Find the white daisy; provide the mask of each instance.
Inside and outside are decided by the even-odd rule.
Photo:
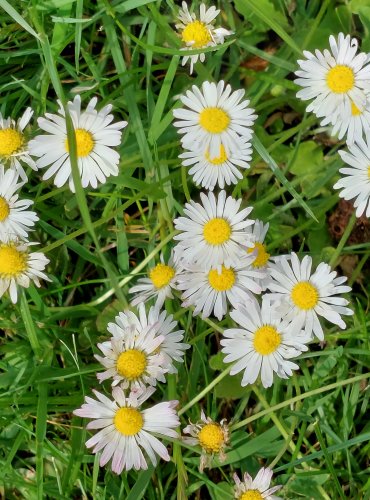
[[[162,402],[142,411],[140,406],[154,393],[154,387],[131,392],[127,397],[121,387],[114,387],[112,391],[113,401],[97,391],[93,391],[98,400],[85,396],[85,403],[78,409],[74,410],[74,414],[81,417],[94,419],[87,425],[87,429],[101,429],[85,443],[88,448],[93,447],[93,453],[103,450],[100,459],[100,466],[104,466],[112,457],[111,470],[119,475],[123,470],[140,469],[148,469],[147,462],[141,450],[145,451],[153,465],[157,464],[157,454],[164,460],[169,461],[170,457],[166,448],[152,433],[175,438],[179,437],[175,429],[180,423],[175,409],[179,401]]]
[[[236,200],[231,197],[226,197],[226,191],[221,191],[217,197],[211,191],[207,195],[200,192],[201,204],[191,201],[185,205],[184,215],[174,220],[175,228],[181,232],[173,237],[179,241],[174,250],[175,262],[196,263],[213,268],[223,264],[227,266],[237,265],[241,255],[245,253],[243,246],[252,246],[249,232],[245,229],[255,222],[247,217],[253,209],[249,207],[239,211],[242,200]]]
[[[188,90],[185,95],[180,97],[182,103],[190,109],[180,108],[173,111],[174,115],[179,121],[174,121],[174,126],[178,128],[178,132],[185,135],[182,139],[183,144],[186,149],[198,148],[204,151],[208,150],[211,158],[219,157],[221,145],[223,145],[228,155],[238,150],[241,139],[248,142],[252,136],[252,128],[256,116],[253,109],[248,107],[250,100],[242,100],[246,91],[242,89],[233,92],[229,84],[225,86],[224,80],[217,83],[205,81],[202,85],[202,91],[196,86],[192,85],[192,91]]]
[[[265,272],[265,277],[257,281],[261,286],[263,292],[266,288],[269,273],[268,272],[268,266],[270,255],[267,251],[264,241],[269,227],[269,223],[264,224],[263,222],[257,219],[252,227],[251,238],[253,246],[247,249],[247,253],[249,254],[253,253],[254,259],[251,265],[256,269]]]
[[[234,33],[223,28],[214,28],[213,23],[214,20],[220,12],[212,5],[208,10],[203,2],[200,6],[200,10],[199,21],[194,13],[190,14],[187,3],[183,0],[178,16],[180,23],[176,24],[176,29],[180,31],[181,39],[187,46],[181,50],[199,49],[217,45],[223,43],[225,37]],[[205,59],[205,53],[188,56],[184,56],[182,60],[183,67],[190,58],[190,74],[192,74],[194,65],[199,59],[203,63]]]
[[[17,122],[10,118],[3,118],[0,112],[0,161],[6,164],[8,164],[18,172],[23,181],[27,181],[28,179],[21,163],[22,161],[34,170],[38,170],[36,164],[30,156],[27,147],[27,142],[24,130],[28,124],[33,114],[33,111],[29,106],[25,111],[22,116]]]
[[[184,434],[188,434],[193,437],[183,437],[183,441],[188,444],[201,446],[202,450],[199,469],[201,473],[205,468],[210,466],[213,458],[216,456],[221,462],[225,460],[226,456],[224,451],[229,442],[229,428],[226,423],[226,419],[222,419],[219,423],[214,421],[209,416],[207,418],[202,408],[201,413],[201,421],[195,424],[190,424],[183,429]]]
[[[261,468],[254,479],[246,472],[243,477],[244,481],[241,481],[236,473],[233,476],[235,483],[235,498],[238,500],[274,500],[280,498],[272,494],[280,489],[283,485],[278,485],[274,487],[270,488],[270,485],[273,474],[272,470],[268,468]]]
[[[106,182],[106,178],[111,175],[116,176],[119,171],[118,166],[120,155],[111,147],[121,145],[121,129],[127,125],[126,121],[111,123],[114,118],[111,113],[112,105],[104,106],[99,112],[95,108],[98,98],[91,99],[85,111],[81,111],[81,98],[78,94],[72,102],[68,102],[68,109],[74,126],[76,139],[78,165],[83,188],[90,185],[94,188]],[[46,113],[46,118],[38,118],[38,126],[49,134],[39,135],[29,142],[29,153],[39,158],[36,162],[38,168],[49,167],[42,178],[46,180],[55,175],[54,184],[59,187],[63,186],[68,180],[70,189],[75,191],[72,175],[65,117],[65,110],[59,101],[59,115]]]
[[[338,195],[346,200],[355,199],[354,206],[358,217],[365,213],[366,217],[370,217],[370,135],[368,132],[366,142],[362,139],[357,139],[356,144],[348,145],[349,151],[339,151],[341,158],[348,166],[340,169],[339,172],[346,175],[334,184],[334,189],[343,189]]]
[[[201,148],[191,149],[179,155],[182,160],[182,164],[187,167],[193,165],[189,170],[189,174],[193,176],[194,183],[212,191],[217,184],[222,189],[227,185],[235,184],[244,177],[238,168],[247,169],[251,166],[249,163],[251,159],[252,149],[250,141],[240,140],[238,149],[227,153],[225,148],[222,143],[217,157],[211,157],[207,148]]]
[[[176,290],[175,278],[176,280],[176,270],[173,259],[172,254],[167,264],[166,265],[162,254],[160,257],[160,262],[149,271],[148,278],[140,278],[135,286],[131,287],[129,291],[130,294],[136,294],[131,302],[132,307],[140,303],[145,302],[153,298],[156,298],[155,306],[159,309],[163,306],[165,299],[169,298],[173,299],[172,290]]]
[[[0,241],[4,243],[18,238],[23,239],[27,239],[30,228],[34,226],[35,222],[40,219],[35,212],[26,210],[34,203],[30,200],[18,200],[18,194],[15,192],[24,185],[24,182],[18,182],[19,178],[19,172],[14,169],[8,169],[5,173],[4,166],[0,164]]]
[[[45,268],[49,261],[42,252],[37,252],[29,253],[28,249],[33,243],[12,241],[7,243],[1,242],[0,245],[0,299],[8,289],[12,303],[17,303],[17,284],[27,289],[30,285],[31,281],[38,287],[40,286],[39,278],[49,281],[51,280],[42,272]]]
[[[346,141],[348,144],[352,144],[363,137],[364,133],[370,129],[370,98],[367,94],[366,100],[363,106],[359,108],[351,101],[350,113],[348,113],[347,107],[342,104],[330,115],[322,120],[321,125],[324,126],[331,124],[333,127],[331,135],[337,135],[340,140],[347,134]]]
[[[356,54],[358,47],[358,41],[348,35],[344,37],[343,33],[340,33],[337,41],[332,34],[329,39],[332,54],[326,49],[322,52],[316,49],[315,55],[307,51],[303,52],[307,60],[297,60],[301,70],[295,72],[299,78],[294,81],[304,88],[297,93],[297,97],[303,100],[315,99],[307,106],[307,111],[312,111],[319,117],[327,117],[341,107],[345,110],[345,115],[349,116],[351,112],[351,102],[361,109],[367,99],[364,90],[369,88],[370,82],[370,65],[366,64],[368,60],[367,54],[363,53]]]
[[[201,314],[202,318],[208,317],[212,314],[220,320],[227,314],[229,302],[234,308],[241,303],[248,303],[255,298],[252,294],[261,294],[261,286],[255,281],[263,279],[266,275],[264,272],[252,267],[254,255],[241,257],[237,265],[230,267],[226,267],[223,265],[218,269],[208,269],[198,264],[192,264],[186,267],[178,276],[177,280],[179,289],[183,291],[182,297],[183,301],[182,306],[184,307],[195,306],[193,315]]]
[[[299,355],[308,349],[305,344],[310,338],[303,336],[299,329],[293,328],[291,323],[276,316],[267,301],[263,300],[261,308],[257,302],[250,302],[247,306],[241,305],[230,313],[231,318],[243,328],[236,328],[226,329],[223,334],[225,338],[220,342],[223,347],[221,350],[225,355],[224,363],[234,363],[229,374],[234,375],[244,370],[241,386],[254,383],[260,373],[262,383],[265,388],[270,387],[273,382],[273,374],[275,373],[281,378],[285,379],[292,375],[292,370],[299,369],[298,365],[288,360]]]
[[[305,334],[310,336],[312,332],[321,340],[325,338],[318,316],[322,316],[330,322],[344,329],[346,326],[340,315],[352,315],[353,311],[346,307],[348,300],[334,295],[351,291],[351,287],[341,285],[348,279],[344,277],[336,277],[337,273],[331,269],[327,263],[320,263],[315,272],[311,275],[312,258],[306,254],[301,263],[296,254],[292,252],[290,261],[286,258],[282,258],[274,264],[269,265],[271,278],[267,288],[273,293],[266,294],[264,298],[273,303],[279,313],[289,320],[293,321],[294,327],[299,329],[304,328]]]

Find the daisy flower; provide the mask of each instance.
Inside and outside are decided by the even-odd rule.
[[[162,254],[160,257],[160,262],[149,271],[147,278],[140,278],[135,286],[131,287],[129,291],[130,294],[136,294],[131,302],[132,306],[136,306],[140,303],[145,302],[153,298],[156,298],[155,306],[159,309],[163,306],[165,299],[169,298],[173,299],[172,290],[176,290],[175,280],[176,270],[173,259],[172,254],[167,264],[166,265]]]
[[[264,241],[269,227],[269,223],[264,224],[263,222],[257,219],[254,224],[252,230],[251,234],[251,238],[253,246],[247,249],[247,254],[253,254],[254,258],[252,263],[252,267],[265,273],[265,277],[257,281],[261,286],[263,292],[266,288],[266,285],[268,277],[268,266],[270,255],[267,251]]]
[[[213,25],[214,20],[220,12],[212,5],[208,10],[203,2],[200,6],[200,10],[199,21],[194,13],[190,14],[187,4],[184,0],[177,16],[181,22],[175,25],[177,30],[180,31],[181,38],[186,46],[181,50],[188,50],[201,49],[223,43],[225,37],[234,33],[223,28],[215,28]],[[184,66],[190,58],[190,74],[192,74],[194,64],[199,60],[203,63],[205,59],[205,53],[188,56],[184,56],[182,60],[182,66]]]
[[[212,314],[220,320],[227,314],[229,302],[234,308],[241,303],[248,303],[254,299],[253,294],[261,294],[261,286],[255,281],[263,279],[266,275],[264,272],[257,269],[253,269],[252,264],[254,256],[242,256],[236,266],[231,267],[227,267],[223,265],[218,269],[208,269],[203,266],[196,264],[189,265],[185,270],[180,273],[177,280],[179,289],[183,291],[182,298],[183,300],[182,307],[196,306],[192,315],[202,314],[202,318],[208,317]]]
[[[241,255],[245,253],[243,246],[251,246],[250,235],[246,228],[252,225],[254,221],[247,218],[253,208],[249,207],[239,211],[242,200],[236,200],[231,197],[226,197],[226,191],[221,191],[216,198],[213,192],[199,194],[202,204],[191,201],[185,204],[184,215],[174,220],[175,228],[181,232],[173,237],[179,241],[174,250],[175,262],[196,263],[213,268],[223,264],[227,266],[237,265]]]
[[[214,456],[217,456],[220,461],[224,461],[226,457],[224,450],[229,442],[229,429],[225,419],[221,420],[219,424],[211,419],[212,418],[206,416],[203,410],[201,410],[201,421],[196,424],[190,424],[183,429],[183,432],[190,435],[192,437],[183,437],[183,441],[188,444],[201,446],[202,450],[199,469],[201,473],[206,467],[209,467]]]
[[[280,489],[283,485],[278,485],[274,487],[270,488],[270,485],[273,473],[271,469],[267,468],[261,468],[254,479],[247,473],[244,474],[244,482],[241,481],[236,473],[233,476],[235,483],[235,498],[238,500],[274,500],[280,498],[272,494]]]
[[[5,119],[0,112],[0,161],[6,164],[8,164],[17,171],[22,179],[26,182],[28,179],[26,174],[21,164],[22,161],[34,170],[38,170],[36,164],[30,156],[27,146],[27,142],[24,130],[28,124],[33,114],[33,111],[29,106],[25,111],[22,116],[17,122],[9,117]]]
[[[358,41],[349,35],[345,37],[341,32],[336,40],[332,34],[329,39],[331,51],[325,49],[323,53],[316,49],[315,54],[307,51],[303,52],[307,60],[297,60],[301,69],[295,73],[299,78],[294,81],[304,88],[297,93],[297,97],[303,100],[315,99],[307,106],[307,111],[312,111],[319,117],[326,117],[342,107],[346,116],[350,115],[352,101],[360,110],[367,99],[364,90],[369,88],[370,82],[370,65],[366,64],[368,60],[367,54],[363,53],[356,54],[358,49]]]
[[[223,347],[221,350],[225,355],[224,363],[234,363],[230,372],[232,376],[244,370],[241,386],[254,383],[260,373],[262,383],[265,388],[272,386],[274,373],[285,379],[292,375],[292,370],[299,369],[298,365],[288,360],[308,350],[305,344],[309,339],[303,336],[301,332],[295,328],[287,321],[283,321],[275,315],[267,301],[263,300],[261,309],[257,301],[251,302],[247,306],[241,305],[230,313],[231,318],[242,328],[236,328],[226,329],[223,334],[225,338],[220,342]]]
[[[280,258],[276,263],[270,265],[270,271],[271,279],[267,287],[272,293],[267,294],[263,297],[271,302],[278,312],[288,320],[292,320],[295,328],[299,329],[304,328],[305,334],[310,336],[312,332],[321,340],[325,339],[319,319],[320,315],[343,330],[346,326],[340,315],[352,315],[353,311],[346,307],[349,301],[336,295],[351,291],[351,287],[342,285],[348,279],[344,277],[336,277],[337,273],[326,263],[320,263],[315,272],[311,275],[312,258],[306,254],[301,263],[296,254],[292,252],[290,261],[285,257]]]
[[[252,148],[249,141],[240,141],[238,149],[227,154],[225,147],[221,143],[218,155],[214,157],[210,156],[208,148],[201,148],[191,149],[179,155],[182,160],[182,164],[186,167],[192,166],[189,170],[189,174],[192,175],[195,183],[208,190],[213,190],[217,184],[222,190],[226,185],[236,184],[243,176],[238,168],[247,169],[250,167]]]
[[[356,209],[356,216],[359,217],[365,213],[367,217],[370,217],[370,135],[368,132],[366,142],[362,139],[357,139],[356,144],[348,145],[349,151],[338,151],[342,159],[348,166],[344,168],[339,169],[339,172],[346,175],[334,184],[334,189],[343,189],[338,195],[346,200],[355,199],[354,206]]]
[[[39,278],[49,281],[51,280],[42,272],[45,268],[49,261],[42,252],[37,252],[29,253],[28,249],[33,244],[26,242],[11,241],[7,243],[1,242],[0,245],[0,299],[8,289],[11,300],[14,304],[17,302],[17,284],[27,289],[30,285],[31,281],[38,287],[40,286]]]
[[[242,100],[246,91],[242,89],[232,92],[231,86],[223,81],[216,83],[205,81],[202,85],[202,90],[193,84],[192,91],[188,90],[185,95],[180,97],[181,102],[190,109],[180,108],[173,110],[174,115],[179,121],[174,121],[174,126],[178,128],[178,132],[184,135],[182,139],[183,145],[186,149],[198,148],[208,152],[211,158],[219,157],[221,145],[223,145],[227,154],[237,151],[242,143],[251,139],[252,135],[252,128],[256,116],[253,109],[248,107],[250,100]]]
[[[98,98],[91,99],[85,111],[81,111],[81,97],[77,94],[73,101],[67,104],[75,131],[78,166],[83,187],[90,185],[94,188],[106,182],[106,177],[118,175],[119,153],[111,148],[121,144],[121,129],[127,125],[126,121],[111,123],[114,118],[111,113],[112,105],[104,106],[99,112],[95,108]],[[29,142],[29,150],[32,155],[38,157],[36,164],[39,169],[49,167],[42,178],[46,180],[55,175],[54,184],[58,187],[62,187],[68,180],[71,191],[75,191],[72,175],[64,107],[58,100],[59,108],[59,115],[46,113],[46,118],[38,118],[38,126],[49,134],[39,135]]]
[[[140,469],[148,469],[147,462],[143,454],[144,449],[154,467],[157,463],[157,454],[164,460],[169,461],[170,457],[166,447],[152,434],[177,438],[179,434],[174,430],[180,423],[175,409],[179,401],[163,402],[141,411],[141,405],[155,392],[154,388],[148,388],[142,391],[133,391],[127,396],[121,387],[114,387],[112,391],[113,401],[97,391],[93,391],[97,400],[90,397],[85,397],[85,403],[78,409],[74,410],[74,414],[81,417],[94,419],[87,425],[87,429],[101,429],[86,442],[86,446],[93,449],[93,453],[103,450],[100,459],[100,466],[106,465],[108,461],[112,459],[111,467],[113,472],[120,474],[123,470]]]
[[[15,192],[24,185],[24,182],[18,182],[19,178],[19,172],[13,169],[9,169],[5,172],[3,165],[0,165],[0,241],[3,243],[18,238],[23,239],[27,239],[29,230],[39,218],[35,212],[26,210],[34,203],[30,200],[18,200],[18,194]]]

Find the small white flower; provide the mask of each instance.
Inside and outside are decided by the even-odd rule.
[[[334,185],[334,189],[343,189],[338,195],[346,200],[355,199],[354,204],[358,218],[363,214],[370,218],[370,134],[368,133],[366,142],[359,138],[354,145],[348,145],[349,151],[339,151],[341,158],[348,166],[340,169],[339,172],[345,175]]]
[[[164,460],[169,461],[170,457],[166,448],[153,434],[175,438],[179,437],[175,429],[180,423],[175,409],[179,401],[162,402],[142,411],[140,406],[154,393],[154,388],[133,391],[127,397],[121,387],[114,387],[112,391],[113,401],[97,391],[93,391],[98,400],[85,396],[85,403],[78,409],[74,410],[74,414],[81,417],[94,419],[87,425],[87,429],[101,429],[85,443],[88,448],[93,447],[93,453],[103,450],[100,459],[100,466],[104,466],[112,458],[111,468],[113,472],[119,474],[124,470],[128,471],[134,468],[136,470],[149,468],[142,451],[145,451],[153,465],[157,464],[157,454]]]
[[[27,289],[32,281],[37,287],[41,286],[39,280],[40,278],[49,281],[51,280],[42,272],[50,261],[43,253],[39,252],[28,253],[28,249],[33,244],[26,242],[21,242],[13,241],[6,243],[0,242],[0,299],[8,289],[12,303],[17,303],[17,284]]]
[[[233,476],[235,483],[235,498],[238,500],[274,500],[280,498],[272,494],[281,489],[281,485],[270,488],[270,485],[273,473],[272,469],[266,468],[261,468],[254,479],[246,472],[243,477],[244,481],[242,483],[236,473]]]
[[[178,132],[184,135],[182,139],[183,145],[186,149],[200,148],[204,151],[208,150],[211,158],[219,157],[221,145],[223,145],[228,155],[238,150],[241,138],[248,142],[252,136],[252,128],[256,116],[253,109],[248,107],[250,100],[242,100],[246,91],[242,89],[233,92],[229,84],[225,86],[224,80],[217,83],[205,81],[202,85],[202,91],[196,86],[192,85],[192,91],[188,90],[185,95],[180,97],[181,102],[190,109],[180,108],[173,110],[174,117],[180,121],[174,121],[174,126],[178,128]]]
[[[29,106],[25,111],[20,119],[16,122],[10,118],[3,118],[0,112],[0,162],[7,163],[18,172],[23,181],[27,181],[28,179],[21,163],[22,161],[34,170],[38,170],[36,164],[30,156],[27,147],[27,143],[24,131],[30,120],[33,114],[33,111]]]
[[[234,307],[241,303],[248,303],[255,298],[252,294],[261,294],[261,286],[257,283],[267,275],[263,271],[251,267],[255,256],[251,255],[241,257],[237,265],[230,267],[226,267],[223,265],[218,269],[209,269],[197,264],[192,264],[185,266],[185,270],[179,274],[177,280],[179,289],[183,291],[182,297],[183,301],[182,306],[184,307],[195,306],[193,315],[201,314],[202,318],[209,317],[212,313],[220,320],[225,316],[228,310],[228,302]]]
[[[135,286],[131,287],[129,291],[130,294],[136,294],[131,302],[131,306],[135,306],[156,297],[155,306],[159,309],[163,306],[165,299],[169,298],[173,299],[172,290],[176,290],[176,270],[173,259],[172,254],[167,264],[164,263],[163,254],[160,257],[161,262],[151,269],[148,274],[148,278],[140,278]]]
[[[202,408],[201,413],[201,421],[195,424],[190,424],[183,429],[184,434],[188,434],[193,437],[183,437],[183,441],[188,444],[201,446],[202,450],[199,469],[201,473],[205,468],[210,466],[213,458],[216,456],[221,462],[225,460],[226,456],[224,451],[229,442],[229,428],[226,423],[226,419],[222,419],[220,423],[213,421],[209,416],[207,418]]]
[[[292,320],[295,328],[299,329],[304,328],[306,336],[314,333],[321,341],[325,337],[318,316],[322,316],[330,322],[344,329],[346,326],[340,315],[352,315],[353,311],[346,307],[348,300],[334,295],[351,291],[351,287],[342,285],[348,279],[344,277],[336,277],[337,273],[331,269],[327,263],[320,263],[315,272],[311,275],[312,258],[306,254],[301,263],[296,254],[292,252],[290,261],[286,258],[281,258],[274,264],[269,265],[271,278],[267,288],[273,293],[266,294],[264,298],[271,302],[278,312],[288,320]]]
[[[182,40],[187,46],[181,50],[198,49],[213,46],[223,43],[225,37],[234,33],[223,28],[214,28],[213,23],[220,11],[212,5],[208,10],[203,2],[200,6],[200,10],[199,21],[194,13],[190,14],[187,3],[183,0],[178,16],[180,23],[176,24],[176,28],[180,33]],[[192,74],[194,64],[199,60],[204,63],[205,57],[205,53],[188,56],[184,56],[182,60],[183,67],[190,58],[190,74]]]
[[[201,204],[191,201],[185,205],[184,215],[174,220],[175,228],[182,232],[174,236],[174,239],[179,241],[174,250],[175,262],[195,263],[214,268],[223,264],[227,266],[237,265],[241,256],[245,254],[244,246],[252,246],[250,241],[251,237],[246,228],[255,222],[247,217],[253,209],[249,207],[239,211],[242,199],[236,200],[231,197],[226,197],[226,191],[221,191],[217,197],[211,192],[206,195],[200,192]]]
[[[15,192],[24,185],[24,182],[18,182],[19,178],[19,172],[14,169],[8,169],[5,173],[4,166],[0,164],[0,240],[3,244],[10,240],[14,240],[18,238],[23,239],[27,239],[30,228],[34,226],[35,222],[40,219],[35,212],[26,210],[34,203],[30,200],[18,200],[18,194]]]
[[[90,185],[94,188],[106,182],[106,177],[118,175],[119,153],[111,147],[121,145],[121,129],[127,125],[126,121],[111,123],[114,118],[111,113],[112,105],[104,106],[99,112],[95,108],[98,98],[91,99],[85,111],[81,111],[81,98],[78,94],[72,102],[68,102],[67,106],[74,126],[76,141],[78,166],[83,187]],[[65,117],[65,110],[59,101],[59,115],[46,113],[46,118],[38,118],[38,126],[49,134],[39,135],[29,142],[29,153],[39,158],[36,162],[38,168],[49,167],[42,178],[46,180],[55,175],[54,184],[59,188],[69,181],[70,190],[75,191],[72,175]]]
[[[222,143],[217,157],[211,157],[207,148],[193,148],[189,145],[190,150],[178,155],[182,160],[182,164],[187,167],[193,165],[189,170],[189,174],[193,176],[194,183],[212,191],[217,184],[222,189],[227,185],[235,184],[244,177],[238,168],[247,169],[251,166],[249,163],[251,159],[252,149],[250,142],[240,139],[238,148],[228,154]]]
[[[221,340],[222,350],[225,355],[224,363],[234,363],[229,374],[234,375],[244,370],[241,386],[254,383],[260,373],[262,383],[265,388],[272,386],[274,373],[285,379],[292,375],[292,370],[299,369],[298,365],[288,360],[299,355],[308,349],[305,344],[310,338],[303,336],[299,329],[293,328],[290,322],[282,320],[275,315],[268,302],[263,299],[261,309],[257,301],[251,302],[246,306],[240,305],[230,313],[231,318],[243,328],[236,328],[226,329],[223,334],[225,339]]]

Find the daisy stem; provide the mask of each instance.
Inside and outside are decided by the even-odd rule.
[[[178,413],[179,416],[183,414],[190,408],[203,398],[207,393],[221,381],[224,377],[228,375],[230,371],[232,366],[231,365],[228,367],[223,371],[204,389],[186,405],[181,409]]]
[[[28,335],[29,341],[34,352],[36,356],[40,361],[41,357],[41,347],[38,338],[36,330],[29,307],[25,292],[22,289],[20,294],[21,298],[20,310],[25,327]]]
[[[356,221],[356,214],[357,213],[353,212],[349,220],[346,228],[338,244],[336,249],[331,258],[329,262],[329,264],[332,268],[336,267],[337,261],[351,233]]]

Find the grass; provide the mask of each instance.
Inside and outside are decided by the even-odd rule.
[[[362,40],[362,49],[370,51],[370,14],[364,2],[241,0],[219,3],[223,10],[217,21],[236,33],[215,51],[209,48],[205,65],[198,64],[192,78],[180,64],[180,45],[173,26],[178,7],[173,1],[123,0],[0,0],[0,112],[17,118],[29,104],[37,116],[57,110],[56,99],[66,102],[78,91],[85,101],[97,94],[100,105],[113,103],[115,118],[129,120],[120,149],[120,174],[95,191],[82,189],[75,163],[73,167],[76,196],[65,187],[57,188],[30,170],[26,193],[33,200],[41,220],[33,237],[51,261],[47,271],[53,282],[39,289],[31,286],[14,307],[5,296],[0,303],[0,327],[3,333],[0,345],[0,496],[7,499],[81,498],[141,500],[204,498],[216,500],[232,499],[233,471],[255,474],[262,464],[274,467],[275,484],[282,484],[281,497],[289,499],[369,499],[370,483],[368,467],[370,429],[366,414],[369,397],[369,264],[370,244],[366,239],[350,240],[358,222],[350,215],[339,238],[334,238],[330,215],[336,212],[339,198],[332,188],[341,165],[337,151],[345,145],[329,138],[314,117],[305,113],[305,105],[297,100],[293,74],[302,49],[324,48],[331,33],[350,32]],[[300,359],[301,370],[287,381],[277,379],[268,391],[259,384],[241,388],[237,377],[231,377],[218,352],[220,335],[231,319],[220,321],[192,318],[191,311],[181,308],[179,298],[165,304],[168,311],[174,313],[192,347],[179,371],[158,388],[153,401],[179,398],[182,426],[198,420],[200,404],[213,419],[227,418],[232,428],[231,443],[225,463],[214,461],[211,469],[199,473],[199,450],[180,442],[168,443],[172,450],[172,461],[144,471],[115,475],[108,468],[99,468],[98,459],[85,448],[85,422],[71,413],[97,385],[96,343],[106,338],[106,324],[129,302],[128,289],[164,251],[168,255],[174,233],[172,221],[189,198],[197,198],[199,191],[178,160],[179,140],[171,121],[178,96],[193,84],[224,78],[236,89],[244,86],[258,114],[252,167],[230,192],[254,207],[253,216],[269,222],[268,249],[274,255],[295,251],[311,254],[316,264],[323,260],[349,276],[353,287],[351,303],[355,313],[344,332],[327,325],[324,345],[314,344]],[[72,153],[74,136],[69,126]]]

